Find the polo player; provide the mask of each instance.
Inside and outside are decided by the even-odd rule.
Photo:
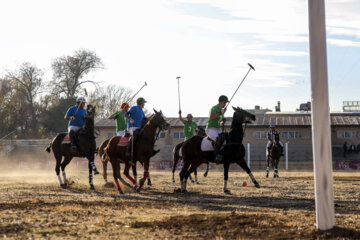
[[[127,119],[125,116],[129,109],[129,104],[125,102],[121,104],[121,110],[119,111],[117,111],[110,116],[109,119],[116,119],[116,128],[117,136],[125,136],[127,128]]]
[[[267,134],[268,143],[267,144],[268,153],[270,154],[270,151],[272,147],[273,141],[275,134],[279,134],[275,128],[275,125],[271,124],[269,127],[270,129]],[[283,156],[283,145],[281,141],[279,140],[279,143],[281,152],[281,156]],[[280,135],[279,138],[280,139]]]
[[[223,95],[221,95],[218,100],[218,104],[212,107],[210,111],[208,121],[206,127],[206,132],[209,138],[215,142],[214,151],[215,162],[219,164],[220,163],[222,159],[222,155],[219,154],[219,152],[221,145],[217,144],[216,140],[221,132],[222,132],[221,128],[221,124],[224,125],[226,120],[224,117],[224,113],[226,112],[226,108],[225,107],[227,102],[229,102],[227,96]]]
[[[86,113],[86,109],[85,111],[84,107],[87,101],[84,97],[78,97],[76,101],[77,104],[69,108],[66,113],[64,119],[69,121],[68,125],[68,129],[71,145],[71,151],[75,153],[77,152],[77,146],[75,140],[76,133],[84,126],[84,116]]]
[[[184,124],[184,137],[185,135],[184,141],[185,141],[190,138],[194,136],[195,135],[195,131],[198,127],[198,125],[197,123],[193,121],[193,117],[191,113],[187,114],[186,120],[183,119],[181,113],[181,109],[179,112],[179,117],[180,121]]]

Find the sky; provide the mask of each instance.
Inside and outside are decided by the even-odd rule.
[[[2,0],[0,4],[0,75],[24,62],[30,62],[45,71],[45,80],[52,80],[51,63],[55,57],[73,54],[75,50],[84,49],[94,51],[103,61],[105,68],[88,75],[85,79],[97,81],[102,85],[114,84],[129,88],[135,92],[147,81],[147,86],[138,94],[147,100],[146,108],[150,109],[162,110],[165,116],[176,117],[179,109],[177,76],[181,76],[180,81],[180,98],[183,115],[191,113],[196,117],[206,117],[220,95],[226,95],[230,98],[249,69],[248,62],[253,65],[257,71],[251,71],[230,104],[251,110],[256,105],[273,110],[279,100],[283,111],[295,111],[301,103],[310,101],[310,81],[308,35],[308,8],[306,0],[253,0],[249,1],[231,0],[216,1],[212,0],[139,0],[135,1],[111,0]],[[326,0],[326,13],[328,71],[330,111],[341,111],[343,101],[359,100],[360,52],[360,0]],[[231,108],[225,115],[232,116]]]

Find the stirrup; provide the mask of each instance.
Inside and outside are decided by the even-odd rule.
[[[219,154],[218,154],[215,159],[215,163],[218,164],[220,164],[222,161],[223,156]]]

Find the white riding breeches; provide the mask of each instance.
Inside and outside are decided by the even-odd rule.
[[[211,139],[215,141],[216,141],[216,139],[219,135],[221,133],[221,129],[217,128],[206,128],[206,133],[209,137]]]
[[[128,130],[132,137],[134,131],[137,129],[139,129],[139,127],[130,127]]]
[[[125,136],[126,132],[126,130],[122,130],[124,131],[119,131],[117,132],[117,136]]]
[[[68,132],[72,131],[76,132],[80,130],[81,128],[82,127],[74,126],[68,126]]]

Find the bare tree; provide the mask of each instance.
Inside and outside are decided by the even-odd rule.
[[[51,82],[54,94],[59,94],[64,93],[67,98],[74,98],[80,89],[83,84],[90,83],[94,84],[96,87],[97,83],[90,80],[83,80],[84,76],[91,71],[95,71],[96,69],[103,68],[103,64],[100,58],[93,52],[89,50],[84,50],[82,49],[75,52],[73,56],[65,56],[59,57],[54,60],[52,64],[53,74],[53,81]]]
[[[90,93],[88,98],[88,102],[94,105],[96,105],[97,109],[97,117],[101,118],[105,118],[110,116],[111,114],[120,109],[121,104],[126,101],[130,106],[134,104],[133,100],[129,102],[132,94],[132,90],[120,86],[114,85],[109,85],[105,87],[99,87]]]

